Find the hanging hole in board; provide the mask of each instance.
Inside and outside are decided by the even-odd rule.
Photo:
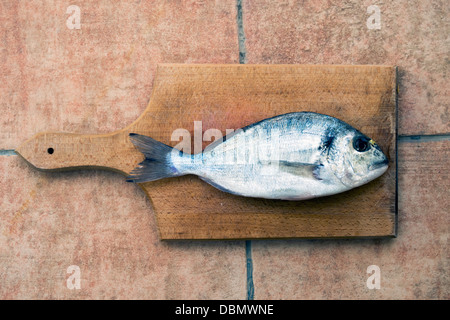
[[[49,154],[53,154],[54,153],[54,149],[52,148],[48,148],[47,151]]]

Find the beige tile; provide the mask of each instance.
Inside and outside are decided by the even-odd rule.
[[[399,134],[430,134],[450,132],[450,123],[448,101],[450,100],[447,76],[449,71],[448,54],[450,44],[448,36],[448,6],[446,1],[395,1],[379,3],[381,25],[381,29],[368,29],[367,21],[371,15],[367,13],[368,7],[378,2],[349,0],[333,1],[306,1],[288,0],[282,1],[260,0],[243,1],[243,12],[247,59],[247,63],[330,64],[380,64],[395,65],[399,67]]]
[[[69,29],[65,23],[73,13],[65,13],[71,2],[63,1],[29,2],[9,2],[0,3],[0,42],[0,97],[0,149],[13,149],[37,132],[52,131],[103,133],[120,129],[134,121],[144,110],[150,98],[157,62],[201,63],[238,63],[235,2],[154,1],[148,2],[123,1],[115,3],[108,1],[79,1],[75,4],[80,8],[81,29]],[[0,297],[5,298],[125,298],[214,298],[237,299],[245,297],[245,250],[242,242],[209,243],[177,242],[159,242],[150,202],[135,185],[125,183],[123,177],[113,173],[94,171],[63,173],[41,173],[30,168],[18,156],[0,156]],[[71,265],[79,265],[81,272],[81,289],[72,291],[66,288],[67,268]]]
[[[104,133],[120,129],[133,122],[144,110],[151,96],[152,83],[157,64],[163,62],[198,63],[238,63],[238,51],[235,2],[208,2],[185,1],[178,2],[156,1],[122,1],[118,2],[104,1],[77,1],[76,5],[80,8],[81,29],[69,29],[65,23],[74,13],[65,13],[72,1],[43,1],[7,1],[0,4],[0,78],[0,149],[13,149],[36,133],[43,131],[58,131],[92,133]]]
[[[17,156],[0,156],[0,299],[229,299],[246,299],[245,245],[243,241],[223,242],[162,242],[158,239],[155,219],[150,202],[137,186],[126,182],[119,174],[103,171],[82,171],[59,173],[46,173],[35,171]],[[81,289],[68,290],[67,285],[67,268],[72,265],[80,266]]]
[[[394,239],[358,240],[274,241],[252,241],[255,291],[255,299],[450,299],[449,262],[448,254],[449,218],[448,214],[450,207],[448,192],[450,185],[449,173],[450,141],[443,142],[403,143],[399,144],[399,226],[398,237]],[[369,276],[366,269],[372,265],[377,265],[380,269],[381,289],[368,289],[366,283]]]

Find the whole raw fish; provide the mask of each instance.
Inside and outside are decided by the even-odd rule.
[[[128,181],[137,182],[153,181],[164,178],[193,174],[219,189],[236,195],[272,199],[301,200],[341,193],[369,182],[381,176],[388,169],[388,159],[374,141],[346,123],[331,116],[309,112],[300,112],[281,115],[258,122],[236,131],[212,143],[201,153],[193,155],[182,152],[146,136],[130,133],[130,139],[147,158],[129,174]]]

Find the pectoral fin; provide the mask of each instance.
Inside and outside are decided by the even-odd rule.
[[[279,167],[281,171],[287,172],[291,174],[300,176],[305,177],[309,177],[316,180],[324,180],[321,176],[321,171],[323,168],[323,164],[314,164],[297,162],[283,161],[279,161]]]

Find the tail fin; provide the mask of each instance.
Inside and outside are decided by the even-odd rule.
[[[172,177],[180,175],[178,171],[173,166],[170,159],[170,153],[172,152],[173,148],[149,137],[130,132],[130,138],[132,142],[138,149],[141,152],[145,155],[146,159],[142,162],[136,168],[132,170],[127,178],[127,182],[133,182],[138,183],[157,180],[163,178]]]

